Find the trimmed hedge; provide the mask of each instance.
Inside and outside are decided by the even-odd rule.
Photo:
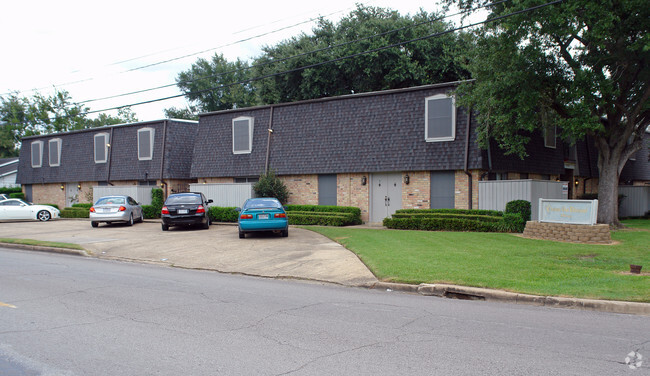
[[[21,192],[17,192],[15,193],[10,193],[9,196],[11,198],[17,199],[26,200],[25,195],[25,194]]]
[[[313,205],[287,205],[286,208],[290,224],[309,225],[329,225],[336,226],[357,225],[362,223],[361,218],[361,209],[357,207],[339,206]]]
[[[531,203],[526,200],[515,200],[507,203],[506,205],[504,214],[507,213],[519,213],[524,220],[525,221],[529,221],[531,218]]]
[[[81,208],[90,209],[93,205],[93,203],[74,203],[76,204],[72,204],[72,208]]]
[[[409,218],[413,217],[432,218],[441,218],[460,219],[475,220],[487,222],[499,222],[504,218],[501,216],[476,215],[468,214],[464,214],[442,213],[396,213],[391,216],[394,218]]]
[[[347,226],[349,218],[345,213],[338,214],[334,213],[320,213],[316,212],[305,214],[299,214],[295,212],[290,212],[288,215],[288,222],[292,225],[309,225],[332,226]]]
[[[159,210],[155,207],[152,205],[141,205],[143,210],[143,214],[145,219],[156,219],[160,218],[161,210]]]
[[[475,209],[471,210],[463,209],[400,209],[395,212],[398,213],[438,213],[459,214],[474,215],[497,216],[503,216],[503,212],[494,210],[481,210]]]
[[[6,187],[0,187],[0,194],[5,194],[9,195],[13,193],[20,193],[22,192],[22,188],[18,187],[12,187],[14,188]]]
[[[434,209],[404,209],[398,211],[390,218],[385,218],[382,224],[388,228],[396,229],[435,231],[458,231],[481,232],[522,232],[525,226],[525,222],[519,213],[504,213],[496,211],[476,210]]]
[[[239,213],[235,209],[235,207],[209,207],[209,216],[212,222],[237,222]]]
[[[89,218],[89,210],[85,208],[77,207],[67,207],[60,211],[60,217],[63,218]]]

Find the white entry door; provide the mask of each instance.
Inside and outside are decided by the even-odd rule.
[[[370,222],[377,223],[382,222],[384,218],[391,216],[397,210],[401,208],[402,202],[402,194],[401,173],[377,173],[371,175],[372,186],[371,195],[371,203]]]

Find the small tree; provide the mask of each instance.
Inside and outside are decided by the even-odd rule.
[[[282,180],[278,178],[273,170],[270,170],[266,173],[261,175],[259,180],[253,187],[255,194],[259,197],[274,197],[278,199],[282,204],[286,204],[288,200],[289,192]]]

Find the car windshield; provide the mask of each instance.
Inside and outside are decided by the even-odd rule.
[[[271,208],[280,208],[283,206],[277,200],[265,199],[256,199],[254,200],[250,200],[245,203],[244,208],[245,209],[250,209]]]
[[[124,205],[125,203],[125,198],[121,197],[103,197],[105,198],[100,198],[96,203],[95,205]]]
[[[193,195],[173,195],[168,197],[165,203],[166,205],[183,204],[201,204],[201,198],[199,195],[195,195],[191,194]]]

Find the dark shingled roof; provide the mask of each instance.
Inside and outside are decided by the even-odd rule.
[[[191,165],[191,154],[198,123],[179,120],[160,120],[154,121],[103,127],[84,130],[24,138],[21,147],[17,182],[21,184],[53,183],[89,181],[145,180],[145,172],[150,180],[161,179],[161,165],[163,178],[188,179]],[[145,127],[154,128],[154,145],[153,160],[138,161],[137,130]],[[108,169],[110,163],[94,163],[94,136],[99,133],[113,133],[109,142],[111,146],[110,175]],[[59,167],[50,167],[48,157],[48,140],[60,137],[62,142],[61,149],[61,162]],[[32,141],[43,140],[43,159],[41,168],[32,168],[30,151]],[[164,136],[166,140],[165,156],[161,153]]]
[[[452,92],[458,83],[451,83],[306,101],[287,104],[223,111],[201,115],[191,174],[192,177],[232,177],[257,175],[264,172],[271,110],[273,114],[269,159],[269,166],[279,174],[319,174],[361,172],[433,170],[456,170],[464,168],[465,137],[467,130],[467,112],[462,108],[458,108],[456,118],[456,136],[453,142],[425,142],[425,97]],[[232,154],[232,119],[241,116],[254,117],[253,145],[251,154]],[[476,145],[476,132],[470,132],[469,168],[481,168],[483,164],[480,152]]]

